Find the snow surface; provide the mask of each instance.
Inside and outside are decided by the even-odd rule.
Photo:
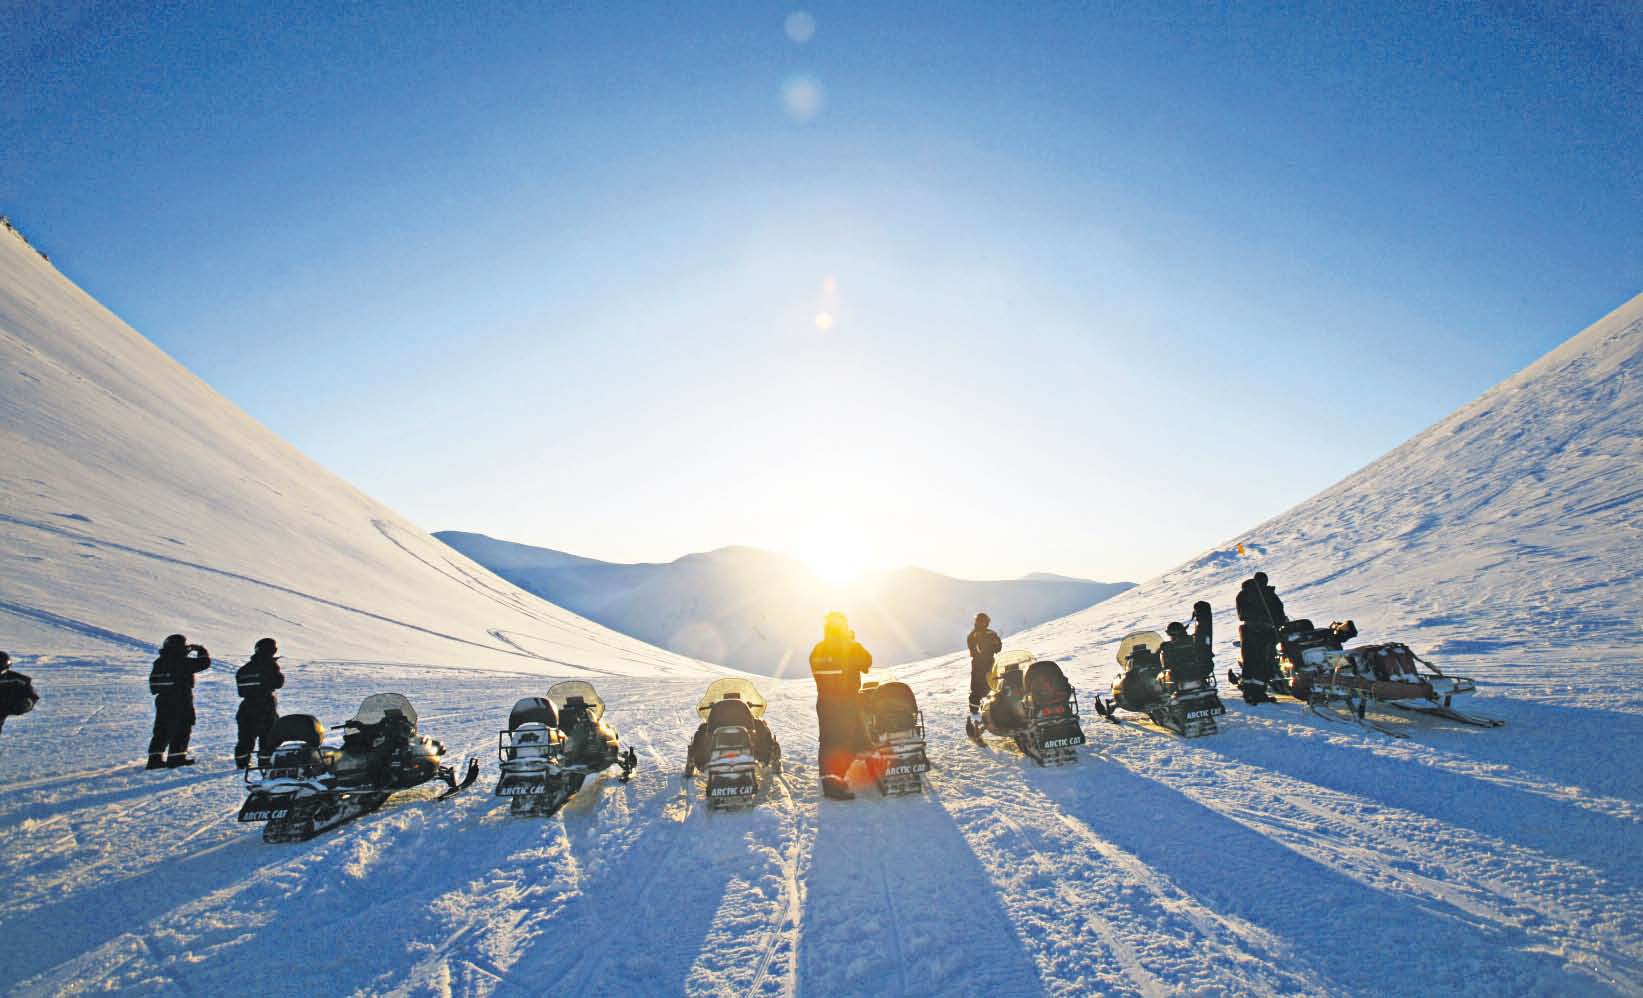
[[[1044,575],[1000,581],[962,580],[911,567],[871,575],[850,585],[829,584],[796,559],[751,547],[734,547],[688,555],[666,564],[614,564],[470,533],[441,530],[433,536],[526,590],[621,632],[686,655],[766,676],[808,677],[808,653],[819,638],[819,620],[832,609],[845,612],[858,632],[876,635],[874,659],[883,664],[901,663],[963,649],[976,612],[986,610],[1001,633],[1022,629],[1083,609],[1134,586]]]
[[[1402,742],[1318,719],[1294,702],[1250,708],[1234,701],[1218,735],[1193,742],[1085,718],[1093,749],[1071,768],[1041,771],[1000,745],[978,750],[961,737],[965,664],[950,657],[906,667],[929,722],[934,771],[923,797],[824,804],[815,792],[815,727],[809,683],[761,681],[789,767],[770,800],[751,813],[708,815],[678,776],[706,675],[641,673],[642,655],[683,671],[683,661],[630,643],[631,659],[567,626],[565,667],[499,652],[468,670],[414,664],[453,665],[449,640],[108,545],[164,552],[156,521],[195,548],[218,516],[249,531],[189,560],[235,572],[292,559],[285,586],[356,606],[393,581],[395,557],[368,542],[376,509],[229,409],[55,276],[29,271],[0,248],[6,444],[28,469],[5,468],[6,516],[59,526],[50,516],[87,539],[104,575],[73,564],[80,541],[30,525],[7,525],[5,597],[36,615],[0,617],[45,696],[35,713],[7,721],[0,746],[0,964],[19,995],[102,989],[220,993],[614,994],[1643,993],[1638,611],[1643,297],[1358,476],[1245,535],[1246,559],[1222,549],[1093,609],[1008,640],[1062,660],[1086,702],[1109,679],[1118,635],[1180,615],[1198,596],[1229,603],[1237,577],[1264,566],[1298,613],[1357,617],[1366,638],[1398,637],[1486,684],[1473,709],[1509,721],[1492,731],[1415,722]],[[140,771],[150,709],[139,680],[148,654],[116,643],[119,633],[145,644],[190,608],[224,631],[266,599],[312,644],[293,656],[283,706],[338,721],[372,691],[411,695],[426,732],[487,763],[477,787],[447,802],[406,800],[306,844],[271,847],[233,819],[243,791],[228,767],[233,695],[218,675],[201,684],[198,770]],[[602,779],[551,820],[513,820],[494,796],[494,737],[512,702],[560,677],[608,669],[632,674],[593,677],[641,766],[629,785]],[[509,607],[455,583],[426,598],[408,581],[367,607],[465,638],[486,633]],[[166,419],[193,441],[142,458],[91,438]],[[177,503],[165,473],[208,469],[184,481],[230,485],[176,512],[123,501],[125,494]],[[277,470],[276,530],[261,531],[239,474],[262,481]],[[75,404],[14,404],[18,364]],[[286,534],[304,500],[332,519],[317,543]],[[88,355],[94,347],[140,360],[129,383]],[[373,641],[393,642],[398,665],[320,659],[367,659]],[[161,388],[182,401],[159,414],[140,405]],[[1321,389],[1311,404],[1372,404]],[[56,343],[29,341],[28,331],[49,320]],[[1232,627],[1221,618],[1221,662],[1230,663]],[[23,562],[33,543],[53,564]],[[194,604],[173,591],[195,577]]]

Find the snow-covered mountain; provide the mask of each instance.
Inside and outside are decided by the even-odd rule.
[[[44,648],[59,652],[149,651],[169,632],[180,631],[227,657],[247,654],[256,638],[272,634],[291,658],[444,664],[563,673],[584,669],[652,675],[701,673],[706,668],[602,628],[507,584],[320,467],[217,394],[66,279],[8,227],[0,231],[0,540],[0,646],[16,654]]]
[[[907,662],[962,648],[976,611],[988,611],[1000,633],[1017,631],[1093,605],[1131,587],[1133,583],[1105,583],[1048,575],[997,581],[966,581],[911,567],[877,574],[850,586],[830,585],[796,559],[754,548],[736,547],[689,555],[666,564],[614,564],[466,532],[442,531],[433,535],[521,588],[616,630],[683,654],[763,675],[806,675],[808,651],[820,635],[820,618],[831,609],[843,610],[881,664]]]
[[[1403,640],[1418,650],[1539,696],[1581,701],[1598,692],[1606,706],[1640,703],[1637,686],[1614,675],[1615,667],[1633,674],[1643,660],[1643,301],[1641,294],[1522,371],[1340,483],[1154,580],[1085,612],[1044,625],[1018,639],[1066,659],[1102,665],[1122,632],[1179,618],[1196,598],[1213,601],[1223,649],[1236,636],[1231,604],[1241,578],[1266,570],[1295,617],[1356,620],[1365,640]],[[1345,383],[1299,404],[1355,406],[1372,418],[1376,400],[1354,397]]]
[[[8,235],[0,236],[0,637],[42,689],[40,707],[0,731],[0,961],[8,994],[41,995],[88,991],[301,994],[867,994],[1638,995],[1643,977],[1643,781],[1633,760],[1643,753],[1643,544],[1643,298],[1637,298],[1528,369],[1334,488],[1160,577],[1087,610],[1006,638],[1063,661],[1084,702],[1090,749],[1071,767],[1040,771],[1001,741],[978,749],[961,734],[968,669],[958,654],[901,667],[920,697],[934,766],[922,796],[823,803],[816,794],[814,688],[808,681],[761,680],[785,769],[757,809],[709,817],[680,774],[704,667],[613,634],[508,585],[312,465],[144,342]],[[1410,720],[1404,741],[1316,717],[1294,700],[1251,708],[1232,699],[1218,735],[1190,741],[1097,721],[1087,704],[1111,676],[1115,640],[1133,625],[1156,626],[1205,597],[1222,609],[1219,655],[1233,659],[1226,606],[1240,577],[1267,569],[1298,615],[1356,617],[1366,637],[1404,639],[1448,669],[1484,682],[1473,709],[1508,722],[1493,731]],[[152,714],[141,676],[152,640],[178,627],[231,653],[268,631],[292,653],[284,704],[334,719],[383,688],[412,696],[426,732],[487,766],[476,788],[440,803],[409,793],[363,819],[301,845],[269,846],[233,819],[245,789],[228,765],[234,696],[219,677],[201,684],[195,770],[143,772],[140,759]],[[493,795],[496,734],[513,699],[582,668],[627,672],[597,682],[640,766],[629,783],[595,779],[554,819],[515,820]],[[1374,406],[1339,384],[1295,404]]]

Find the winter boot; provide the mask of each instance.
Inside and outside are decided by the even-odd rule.
[[[250,755],[237,755],[235,758],[235,768],[239,770],[244,770],[249,768],[250,762]]]
[[[192,757],[185,754],[183,755],[172,755],[165,760],[165,764],[166,768],[176,768],[195,765],[197,761]]]
[[[148,770],[156,770],[166,768],[166,763],[163,755],[155,754],[149,756],[145,769]]]
[[[1254,705],[1275,702],[1268,694],[1266,684],[1258,680],[1246,680],[1241,685],[1242,696],[1246,704]]]
[[[822,790],[825,797],[835,800],[846,801],[855,799],[855,794],[849,789],[845,780],[841,777],[829,775],[822,778]]]

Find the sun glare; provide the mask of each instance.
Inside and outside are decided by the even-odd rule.
[[[837,584],[851,583],[859,579],[868,569],[871,559],[871,551],[865,534],[853,520],[841,514],[829,514],[811,522],[801,530],[798,539],[798,554],[822,580]]]

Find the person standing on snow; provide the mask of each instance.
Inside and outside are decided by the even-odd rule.
[[[166,638],[153,665],[149,679],[150,692],[155,696],[156,717],[148,752],[147,770],[194,765],[195,760],[186,753],[196,718],[193,699],[195,675],[210,668],[211,660],[208,652],[202,645],[188,644],[185,635],[173,634]]]
[[[1240,686],[1245,702],[1251,704],[1271,702],[1267,689],[1277,667],[1277,643],[1279,631],[1288,621],[1284,607],[1264,572],[1256,572],[1252,578],[1244,582],[1236,599],[1236,610],[1240,621],[1241,679]]]
[[[847,774],[857,755],[865,747],[866,737],[859,701],[861,674],[870,670],[873,657],[855,638],[844,614],[834,611],[824,618],[824,638],[814,646],[810,656],[810,665],[817,689],[817,711],[819,730],[819,765],[823,795],[836,800],[851,800],[855,795],[848,789]]]
[[[2,730],[6,717],[22,715],[31,711],[40,698],[33,688],[31,678],[12,669],[8,652],[0,651],[0,728]]]
[[[973,628],[967,639],[970,663],[969,721],[972,737],[981,730],[982,722],[980,704],[989,691],[989,674],[996,656],[1003,648],[999,635],[990,628],[990,616],[984,612],[976,614]]]
[[[236,683],[242,700],[237,712],[238,737],[234,752],[236,769],[249,768],[252,749],[256,747],[260,764],[265,765],[274,748],[271,732],[278,718],[276,691],[283,687],[285,681],[276,655],[277,645],[274,639],[265,637],[256,642],[251,659],[236,672]]]

